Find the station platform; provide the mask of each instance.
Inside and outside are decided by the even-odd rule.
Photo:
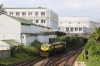
[[[75,61],[74,66],[86,66],[85,62],[76,62]]]

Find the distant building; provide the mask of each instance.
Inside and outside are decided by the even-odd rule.
[[[9,7],[10,8],[5,8],[6,14],[9,15],[23,18],[29,20],[29,21],[38,25],[46,26],[52,28],[54,30],[58,30],[58,15],[53,11],[49,9],[43,7],[31,8],[20,8],[22,7],[17,8],[13,8]]]
[[[65,32],[66,32],[67,35],[73,36],[77,34],[79,36],[88,37],[89,34],[94,31],[95,27],[100,27],[100,23],[99,22],[95,22],[90,20],[89,17],[81,16],[82,17],[77,16],[75,17],[60,17],[59,19],[59,23],[58,27],[59,25],[59,30]]]

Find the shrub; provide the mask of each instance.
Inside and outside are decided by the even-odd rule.
[[[51,38],[49,39],[49,43],[53,44],[51,43],[53,43],[62,41],[60,37],[55,37],[57,38]]]
[[[66,34],[67,33],[56,31],[55,30],[55,35],[60,36],[65,36]]]

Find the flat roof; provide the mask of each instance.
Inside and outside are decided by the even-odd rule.
[[[4,9],[46,9],[48,8],[42,7],[4,7]]]

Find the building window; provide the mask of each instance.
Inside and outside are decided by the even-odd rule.
[[[38,12],[35,12],[35,15],[38,16]]]
[[[30,22],[30,19],[29,20]]]
[[[60,31],[60,28],[59,29]]]
[[[44,22],[45,24],[45,19]]]
[[[66,28],[66,31],[69,31],[69,28]]]
[[[33,23],[33,20],[30,21]]]
[[[78,31],[78,28],[75,28],[75,31]]]
[[[80,24],[80,22],[77,23]]]
[[[73,31],[73,28],[70,28],[70,31]]]
[[[28,15],[32,15],[32,12],[28,12]]]
[[[7,14],[7,12],[4,13]]]
[[[71,24],[71,22],[68,23]]]
[[[16,12],[16,16],[20,15],[20,13],[18,12]]]
[[[30,20],[28,21],[33,23],[33,20],[32,19],[28,19]]]
[[[30,22],[33,22],[33,20],[29,19]]]
[[[26,12],[22,12],[22,15],[25,16],[26,14]]]
[[[41,16],[45,16],[45,12],[41,12]]]
[[[13,15],[13,12],[10,12],[10,15]]]
[[[41,23],[45,23],[45,20],[41,20]]]
[[[36,23],[38,23],[38,20],[36,20]]]
[[[43,20],[41,20],[41,23],[43,23]]]
[[[79,28],[79,31],[82,31],[82,28]]]

